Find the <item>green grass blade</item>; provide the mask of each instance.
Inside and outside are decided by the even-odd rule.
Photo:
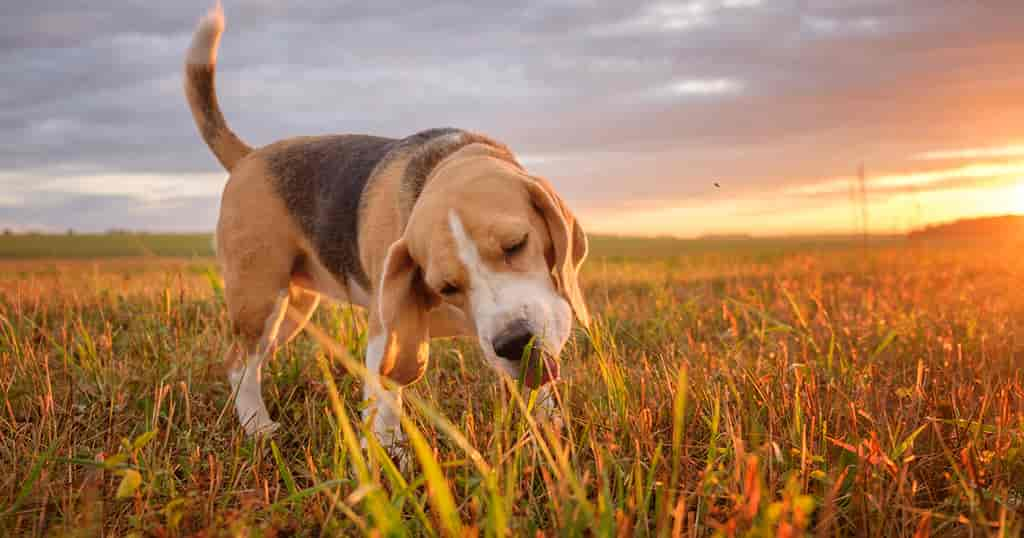
[[[347,413],[340,397],[332,374],[325,358],[321,355],[318,359],[318,365],[324,378],[332,408],[340,429],[359,483],[361,487],[368,484],[373,484],[359,440],[353,429]],[[385,536],[396,529],[395,524],[400,523],[400,519],[391,509],[379,489],[377,487],[366,496],[367,505],[375,523]]]
[[[444,534],[451,537],[459,537],[463,535],[463,529],[462,522],[457,510],[451,490],[429,444],[409,417],[403,413],[401,421],[409,442],[423,470],[426,480],[430,502],[443,526]]]
[[[294,479],[290,470],[281,455],[277,445],[272,439],[270,442],[272,453],[283,481],[290,496],[297,494],[298,490]]]
[[[58,440],[54,440],[44,453],[37,458],[27,477],[13,503],[5,510],[0,513],[0,522],[2,522],[9,516],[14,514],[26,500],[31,493],[42,473],[43,468],[50,459],[57,446]]]

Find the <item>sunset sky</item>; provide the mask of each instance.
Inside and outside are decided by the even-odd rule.
[[[848,232],[857,226],[850,193],[860,162],[867,170],[871,230],[884,233],[967,216],[1024,212],[1024,1],[855,0],[843,1],[701,0],[651,3],[536,0],[525,2],[376,2],[223,0],[228,23],[219,57],[219,96],[230,126],[251,144],[260,145],[291,135],[352,132],[401,137],[429,127],[452,126],[481,131],[508,143],[531,171],[549,177],[591,232],[690,236],[733,233],[774,234]],[[78,0],[3,2],[0,22],[0,228],[100,231],[112,228],[185,231],[212,230],[225,174],[198,137],[182,93],[182,60],[192,29],[213,0],[82,2]]]

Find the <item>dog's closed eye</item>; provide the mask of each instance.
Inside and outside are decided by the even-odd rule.
[[[528,242],[529,234],[525,233],[521,238],[509,244],[504,245],[502,248],[503,252],[506,257],[511,257],[523,250]]]
[[[460,292],[461,290],[459,287],[449,282],[445,282],[442,286],[440,290],[440,294],[446,296],[452,296]]]

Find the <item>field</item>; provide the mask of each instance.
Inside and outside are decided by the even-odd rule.
[[[409,432],[418,458],[400,473],[371,445],[368,466],[358,446],[360,380],[343,366],[365,346],[363,312],[344,307],[320,308],[314,323],[337,344],[332,350],[307,333],[278,353],[264,377],[264,393],[272,416],[284,426],[270,439],[247,439],[235,422],[221,360],[228,332],[208,237],[125,236],[0,237],[0,386],[0,535],[330,535],[793,536],[1018,536],[1024,528],[1024,260],[1021,245],[985,246],[810,240],[685,241],[595,238],[583,280],[595,322],[589,331],[578,331],[562,359],[566,380],[558,386],[568,428],[559,432],[523,413],[529,402],[500,383],[468,342],[434,341],[431,369],[411,391]]]

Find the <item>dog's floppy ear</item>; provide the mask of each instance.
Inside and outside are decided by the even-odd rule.
[[[419,268],[411,256],[404,238],[392,244],[387,253],[377,296],[377,310],[383,334],[386,339],[379,373],[388,377],[400,385],[407,385],[419,379],[425,371],[429,357],[428,311],[437,305],[437,299],[425,289]]]
[[[554,249],[554,265],[552,269],[559,291],[571,306],[578,320],[583,326],[588,327],[590,322],[589,313],[579,286],[578,274],[588,250],[587,238],[574,215],[546,180],[534,177],[525,181],[533,203],[545,220]]]

